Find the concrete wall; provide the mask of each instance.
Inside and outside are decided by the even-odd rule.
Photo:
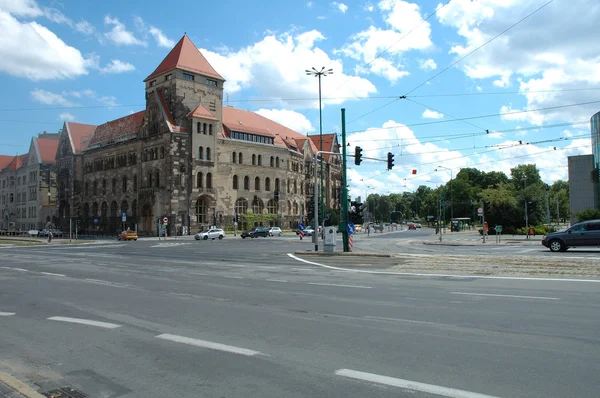
[[[593,155],[582,155],[578,156],[572,156],[568,158],[569,190],[571,220],[571,224],[576,221],[575,214],[587,209],[592,209],[596,207],[597,200],[596,195],[596,188],[591,179],[591,173],[594,168],[594,159]]]

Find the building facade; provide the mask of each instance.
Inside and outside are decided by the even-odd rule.
[[[1,215],[0,230],[18,230],[25,231],[45,228],[57,222],[55,215],[56,185],[56,178],[54,169],[56,149],[58,145],[58,134],[43,133],[31,139],[29,152],[26,154],[0,159],[0,166],[5,163],[0,172],[0,197]]]
[[[276,225],[295,228],[299,222],[306,222],[310,214],[313,182],[313,157],[321,143],[319,136],[305,136],[253,112],[222,105],[225,80],[210,65],[188,37],[184,36],[154,71],[145,80],[146,110],[96,126],[66,122],[62,129],[56,154],[58,197],[58,217],[64,229],[74,221],[81,232],[113,233],[125,227],[137,228],[140,233],[155,234],[163,218],[167,220],[169,234],[178,233],[184,227],[192,231],[213,225],[232,229],[237,213],[240,229],[260,225]],[[338,156],[323,156],[325,208],[339,209],[341,186],[341,162]],[[339,145],[335,134],[323,135],[323,150],[339,153]]]

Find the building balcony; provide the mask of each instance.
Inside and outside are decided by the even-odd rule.
[[[203,160],[195,159],[195,165],[198,166],[214,167],[214,161],[210,160]]]
[[[198,193],[201,194],[213,194],[215,193],[215,189],[213,188],[197,188]]]

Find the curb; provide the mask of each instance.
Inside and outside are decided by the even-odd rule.
[[[370,257],[389,258],[394,257],[390,254],[379,253],[367,252],[334,252],[312,251],[295,251],[294,254],[299,255],[309,255],[326,257],[333,256],[337,256],[360,257]]]
[[[22,395],[28,398],[45,398],[45,397],[24,383],[12,376],[6,373],[0,373],[0,382],[4,383],[14,390]]]

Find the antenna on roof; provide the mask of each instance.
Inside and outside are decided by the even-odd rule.
[[[228,102],[229,100],[228,97],[229,99],[228,93],[225,93],[226,97],[226,106],[228,106]]]

